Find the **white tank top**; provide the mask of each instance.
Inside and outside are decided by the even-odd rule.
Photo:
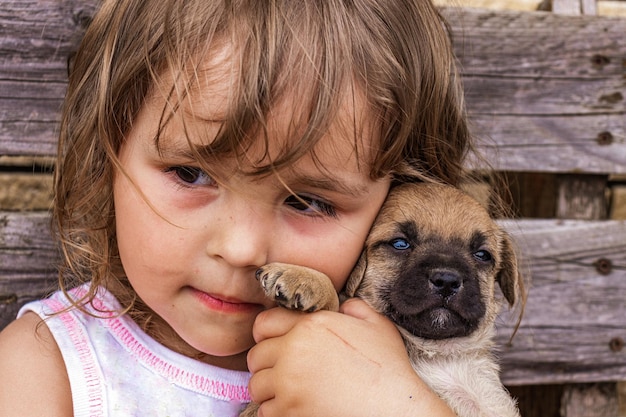
[[[163,416],[180,417],[184,416],[221,417],[237,416],[250,400],[247,388],[249,373],[227,370],[197,361],[166,348],[147,335],[127,316],[116,317],[108,312],[120,310],[118,302],[110,293],[101,288],[94,302],[87,306],[87,310],[102,318],[93,317],[74,308],[60,314],[52,315],[71,305],[60,291],[47,299],[26,304],[19,312],[18,317],[29,311],[37,313],[46,323],[59,347],[66,365],[71,387],[75,417],[121,416]],[[77,300],[86,293],[86,285],[70,291]]]

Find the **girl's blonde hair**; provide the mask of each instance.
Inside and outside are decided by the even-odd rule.
[[[254,174],[264,174],[280,168],[309,153],[331,123],[343,90],[356,86],[364,97],[379,139],[369,169],[372,178],[404,174],[398,167],[406,167],[436,180],[457,186],[464,176],[463,161],[471,146],[458,76],[445,22],[431,2],[424,0],[184,0],[105,0],[91,23],[71,64],[68,90],[62,114],[55,184],[54,226],[59,235],[64,259],[59,282],[64,289],[92,280],[92,292],[99,285],[116,289],[116,295],[127,309],[136,301],[122,270],[117,250],[112,187],[118,152],[147,96],[163,81],[163,73],[175,74],[190,85],[215,46],[232,45],[233,63],[237,70],[227,117],[211,146],[216,155],[237,155],[263,137],[267,149],[270,139],[257,131],[262,130],[272,106],[290,92],[302,100],[303,132],[269,164],[256,167]],[[178,91],[174,85],[166,93],[170,103],[180,103],[191,90]],[[176,105],[163,110],[163,126]]]

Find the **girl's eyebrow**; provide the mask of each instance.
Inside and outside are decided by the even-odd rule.
[[[327,176],[321,177],[315,177],[308,175],[295,174],[289,177],[290,183],[296,184],[296,185],[309,187],[350,196],[351,197],[361,197],[367,193],[367,185],[363,184],[344,181],[338,178],[332,178]]]
[[[153,148],[158,154],[161,158],[168,159],[176,158],[189,159],[194,159],[194,155],[192,151],[189,147],[177,146],[171,143],[171,141],[164,140],[161,138],[155,138],[153,141]]]
[[[158,135],[153,140],[153,144],[154,148],[161,157],[166,159],[173,158],[179,158],[192,160],[196,160],[198,155],[209,155],[206,151],[211,149],[209,145],[198,145],[186,140],[176,140],[172,138],[165,137]]]

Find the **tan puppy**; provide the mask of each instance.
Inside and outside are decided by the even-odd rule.
[[[373,226],[359,260],[346,284],[345,297],[360,297],[376,310],[393,320],[401,332],[414,368],[423,380],[449,404],[459,417],[519,417],[515,403],[500,382],[498,365],[492,356],[494,324],[499,307],[495,297],[495,285],[497,281],[509,305],[514,305],[521,285],[516,257],[509,237],[490,217],[486,210],[475,200],[455,188],[437,184],[418,183],[396,186],[390,193]],[[257,275],[267,295],[284,307],[306,311],[324,309],[337,310],[339,302],[330,280],[322,273],[303,267],[273,263],[260,268]],[[252,405],[241,416],[257,415]]]

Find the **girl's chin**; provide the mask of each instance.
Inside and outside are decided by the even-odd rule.
[[[247,329],[247,331],[234,333],[227,331],[230,329],[219,329],[215,328],[206,330],[206,335],[196,333],[185,339],[191,354],[183,353],[193,358],[209,364],[228,369],[247,371],[247,352],[254,346],[255,342],[252,336],[252,325],[235,324],[230,325],[239,329]]]
[[[247,371],[247,353],[251,346],[250,346],[240,352],[236,353],[225,351],[217,351],[213,354],[198,352],[194,358],[203,362],[220,368],[241,371]]]

